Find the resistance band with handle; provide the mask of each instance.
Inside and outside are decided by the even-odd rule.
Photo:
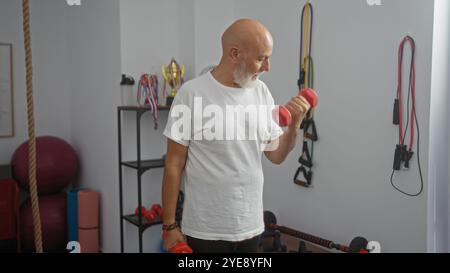
[[[419,125],[417,120],[415,102],[415,42],[413,38],[408,35],[402,39],[398,51],[398,83],[396,97],[394,103],[393,120],[393,124],[399,126],[399,142],[396,146],[394,158],[393,169],[390,180],[391,184],[395,189],[404,194],[410,196],[417,196],[423,191],[423,179],[422,175],[419,155],[420,147],[419,145],[420,137]],[[394,185],[393,180],[393,176],[395,172],[401,169],[402,162],[405,169],[409,169],[410,165],[409,163],[414,153],[413,151],[414,137],[414,122],[417,129],[417,159],[420,178],[421,182],[420,189],[417,193],[411,194],[403,191]],[[403,117],[402,82],[402,67],[404,47],[406,43],[409,43],[411,48],[411,59],[408,90],[407,105],[407,119],[405,127],[403,129]],[[410,133],[410,141],[408,147],[405,143],[405,139],[409,127]],[[410,98],[411,100],[411,112],[410,109]]]
[[[303,8],[301,16],[301,30],[299,70],[299,78],[297,83],[300,90],[307,88],[314,88],[314,73],[313,60],[311,55],[313,16],[313,9],[311,4],[307,1]],[[318,140],[316,125],[314,119],[314,110],[311,108],[307,114],[300,127],[303,131],[304,140],[303,143],[302,152],[298,160],[301,165],[297,170],[294,177],[294,183],[301,186],[308,187],[312,184],[312,179],[313,156],[314,148],[314,142]],[[311,151],[310,151],[308,142],[310,141]],[[301,174],[304,179],[298,178]]]

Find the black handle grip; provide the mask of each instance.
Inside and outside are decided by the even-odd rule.
[[[395,125],[399,125],[399,103],[398,99],[395,99],[393,113],[393,124]]]
[[[400,166],[403,158],[403,145],[397,144],[399,145],[396,145],[395,153],[394,158],[393,169],[396,170],[400,170]]]

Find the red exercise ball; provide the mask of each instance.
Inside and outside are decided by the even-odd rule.
[[[37,179],[37,187],[39,194],[50,194],[58,192],[65,188],[69,185],[75,183],[79,169],[79,162],[77,154],[70,144],[60,138],[49,136],[36,137],[36,149],[37,167],[36,171]],[[21,188],[29,190],[28,169],[28,140],[17,148],[13,155],[11,164],[14,178],[18,181]]]
[[[60,194],[41,196],[39,198],[39,208],[40,212],[43,250],[46,252],[57,252],[62,251],[65,249],[67,242],[67,214],[66,210],[67,206],[66,201],[66,193],[58,193]],[[30,198],[21,206],[20,213],[20,222],[21,242],[24,251],[35,251],[34,236],[34,232],[32,211]]]

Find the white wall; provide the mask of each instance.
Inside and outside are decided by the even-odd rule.
[[[64,11],[66,5],[61,1],[43,0],[41,1],[30,1],[31,25],[31,39],[33,62],[33,78],[36,136],[43,135],[54,135],[70,142],[69,95],[67,66]],[[0,42],[13,44],[14,102],[15,130],[15,136],[11,138],[0,138],[0,164],[9,164],[13,153],[20,144],[28,139],[26,100],[25,59],[23,39],[22,14],[22,2],[14,0],[1,0],[0,5]]]
[[[194,5],[195,5],[194,17],[195,23],[194,34],[195,32],[195,75],[199,75],[204,68],[211,65],[217,65],[220,60],[222,52],[221,45],[221,35],[225,30],[234,20],[234,13],[235,1],[205,0],[196,0]]]
[[[67,15],[67,24],[66,37],[68,44],[69,73],[70,79],[68,83],[70,87],[70,119],[72,144],[80,155],[81,165],[81,171],[80,186],[94,189],[100,192],[100,224],[101,248],[106,252],[116,252],[120,250],[119,223],[119,209],[117,135],[117,117],[116,106],[120,100],[119,86],[120,80],[120,16],[118,0],[84,0],[80,6],[66,7]]]
[[[187,1],[179,1],[175,0],[161,1],[153,0],[149,1],[143,0],[120,0],[121,34],[122,72],[130,74],[137,79],[143,73],[150,73],[159,75],[162,85],[161,68],[162,64],[168,64],[173,56],[180,64],[186,64],[187,71],[192,74],[191,63],[191,57],[192,51],[186,51],[185,48],[193,50],[193,35],[191,35],[193,18],[192,9],[193,0]]]
[[[430,134],[429,188],[428,197],[428,223],[429,227],[428,234],[428,250],[434,252],[446,252],[450,251],[449,244],[449,204],[448,199],[450,195],[449,190],[449,150],[443,147],[449,147],[450,131],[448,106],[450,102],[450,97],[448,94],[450,87],[450,81],[448,76],[450,71],[450,38],[449,34],[450,28],[450,3],[445,0],[435,0],[434,15],[434,26],[432,76],[430,113],[430,122],[429,126]]]

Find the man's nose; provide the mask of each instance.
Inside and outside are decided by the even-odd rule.
[[[270,64],[269,60],[266,60],[263,64],[261,68],[261,71],[266,72],[268,72],[270,69]]]

